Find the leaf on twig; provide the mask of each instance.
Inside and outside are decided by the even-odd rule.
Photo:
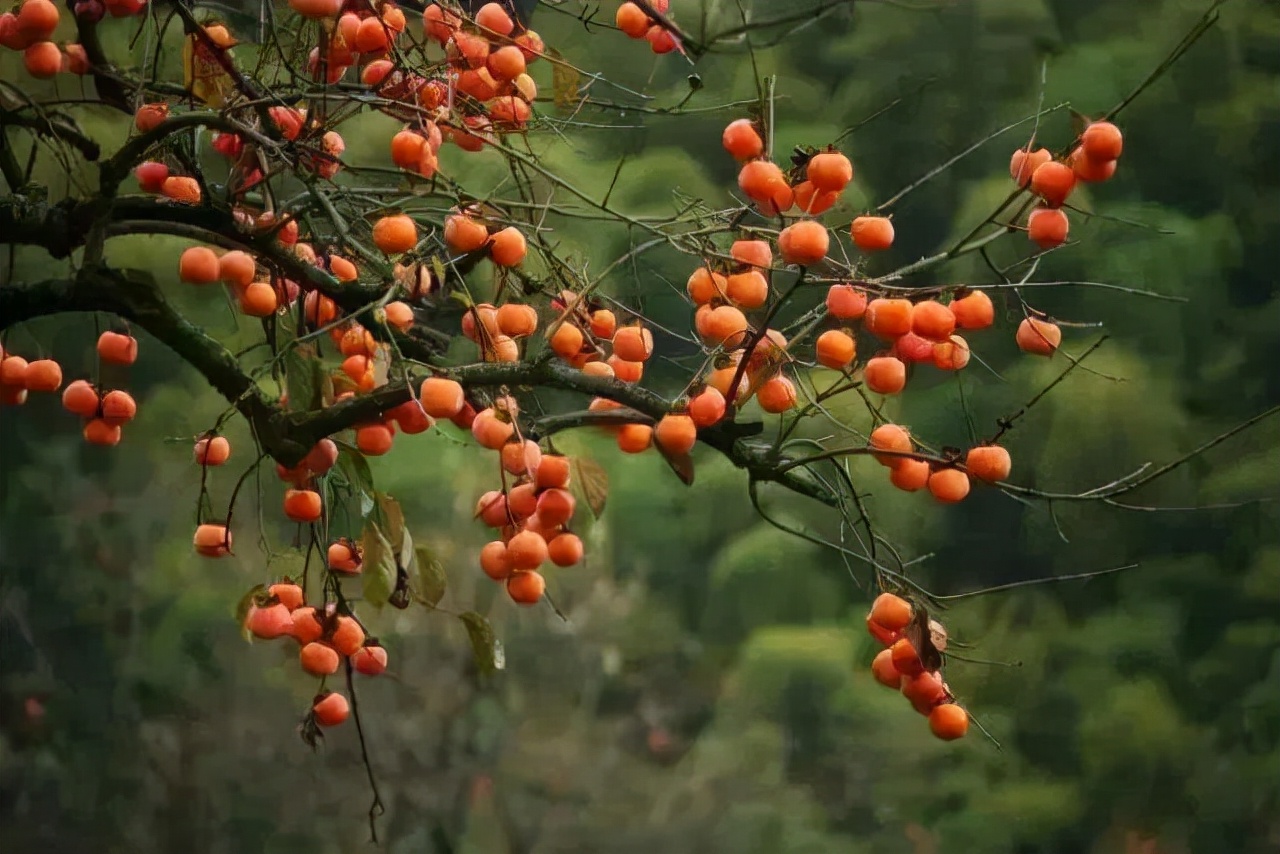
[[[695,471],[692,456],[688,453],[682,453],[678,454],[670,452],[655,442],[655,446],[669,466],[686,486],[692,486],[694,482]]]
[[[603,513],[609,492],[609,481],[607,472],[600,464],[590,457],[579,456],[572,458],[572,483],[576,491],[580,492],[581,496],[591,510],[594,517],[598,519]]]
[[[551,48],[546,48],[546,54],[554,60],[552,67],[552,76],[554,103],[557,109],[564,112],[572,112],[577,106],[580,100],[579,89],[581,78],[580,72],[568,62],[558,52]]]
[[[379,609],[388,602],[396,586],[398,570],[392,547],[383,531],[376,522],[370,520],[366,524],[360,540],[363,551],[362,575],[363,581],[363,599]]]
[[[409,569],[411,594],[415,600],[431,608],[437,606],[444,596],[447,586],[447,577],[442,564],[430,547],[423,545],[419,545],[414,548],[412,562]]]
[[[471,642],[476,665],[482,675],[489,675],[505,667],[505,656],[490,624],[483,616],[473,611],[468,611],[459,615],[459,619],[463,622]]]
[[[299,344],[292,347],[287,351],[283,360],[289,408],[295,411],[306,411],[318,408],[322,404],[323,372],[314,346],[307,344]]]

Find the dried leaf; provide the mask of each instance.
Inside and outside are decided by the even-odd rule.
[[[925,608],[917,604],[915,608],[912,621],[904,631],[904,636],[910,641],[917,652],[925,669],[932,672],[940,669],[943,662],[940,650],[934,645],[931,635],[930,619]]]
[[[410,583],[412,595],[416,600],[429,607],[435,607],[443,599],[447,586],[447,576],[441,562],[427,545],[419,545],[413,550],[414,558],[410,568]]]
[[[600,518],[603,513],[608,495],[609,483],[607,471],[597,462],[589,457],[579,456],[572,459],[572,479],[576,490],[580,492],[595,518]]]
[[[478,669],[482,675],[488,675],[505,667],[500,645],[489,622],[481,615],[473,611],[468,611],[458,615],[467,630],[472,645],[474,658]]]
[[[377,493],[376,498],[380,518],[387,541],[393,546],[394,553],[405,560],[405,554],[401,549],[406,532],[405,518],[402,509],[396,500],[387,494]]]
[[[389,381],[389,375],[392,363],[390,351],[388,347],[378,347],[374,353],[373,362],[374,384],[375,388],[379,388],[385,386]]]
[[[695,469],[691,455],[687,453],[676,454],[668,451],[655,441],[655,446],[671,468],[686,486],[692,486],[694,482]]]
[[[383,531],[376,522],[371,520],[366,523],[361,539],[363,554],[362,576],[363,580],[363,599],[375,607],[380,608],[387,603],[396,586],[398,570],[393,550]]]
[[[581,73],[567,61],[554,49],[548,48],[545,53],[554,60],[552,64],[552,79],[555,108],[564,112],[572,112],[576,107],[580,99],[579,90],[581,79]]]
[[[1091,122],[1090,118],[1079,112],[1074,109],[1069,109],[1073,134],[1077,137],[1081,135]]]

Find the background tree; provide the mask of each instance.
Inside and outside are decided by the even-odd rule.
[[[991,51],[1008,70],[952,82],[951,67],[978,68],[973,40],[936,50],[941,32],[1050,34],[1083,44],[1084,11],[949,9],[929,18],[876,9],[855,20],[841,2],[774,18],[711,5],[651,25],[654,48],[677,34],[699,77],[674,56],[614,74],[619,34],[586,39],[565,6],[547,6],[547,40],[573,59],[541,59],[548,99],[525,133],[496,134],[469,156],[445,146],[430,183],[377,164],[403,119],[467,146],[511,97],[456,101],[434,114],[402,74],[450,75],[410,25],[373,82],[317,85],[298,72],[316,41],[329,62],[343,30],[272,19],[265,43],[218,47],[222,33],[180,6],[184,35],[155,15],[100,24],[106,34],[142,29],[135,57],[99,52],[80,27],[97,94],[145,125],[162,111],[136,105],[180,98],[184,44],[199,100],[122,143],[121,125],[38,83],[6,88],[5,235],[15,242],[0,300],[0,324],[68,310],[113,312],[167,344],[215,385],[249,424],[197,397],[143,336],[139,367],[84,366],[101,390],[127,384],[144,415],[125,429],[229,436],[233,467],[256,447],[291,467],[326,434],[345,441],[337,468],[318,482],[324,518],[300,529],[281,528],[278,487],[208,467],[181,475],[165,445],[125,442],[116,461],[47,438],[40,416],[2,416],[20,438],[4,486],[22,537],[6,536],[6,696],[21,760],[9,763],[12,816],[30,844],[82,835],[159,846],[140,827],[234,827],[204,846],[301,845],[352,829],[315,819],[327,798],[350,799],[355,785],[311,786],[295,826],[277,827],[278,806],[246,802],[239,784],[298,763],[246,685],[243,712],[210,715],[244,678],[215,626],[236,585],[305,575],[312,596],[357,612],[382,637],[408,635],[390,657],[393,671],[423,677],[360,692],[382,789],[394,793],[385,830],[400,845],[525,850],[537,847],[822,846],[928,845],[930,835],[979,850],[1090,844],[1158,830],[1165,844],[1221,842],[1238,851],[1265,839],[1275,789],[1259,777],[1275,749],[1267,595],[1276,552],[1265,550],[1266,508],[1226,510],[1234,558],[1203,523],[1124,507],[1215,503],[1268,493],[1260,466],[1237,450],[1240,475],[1154,466],[1093,495],[1084,491],[1148,460],[1177,461],[1274,401],[1273,388],[1221,396],[1213,371],[1274,347],[1274,332],[1249,325],[1275,290],[1246,271],[1266,229],[1264,168],[1233,225],[1211,214],[1231,201],[1183,203],[1186,186],[1232,186],[1214,166],[1198,179],[1151,129],[1190,94],[1218,65],[1203,40],[1240,61],[1233,91],[1266,93],[1265,9],[1240,4],[1230,24],[1164,14],[1168,37],[1137,52],[1116,92],[1094,92],[1119,47],[1068,48],[1041,85],[1032,49]],[[802,402],[781,421],[745,403],[697,437],[728,459],[698,458],[697,486],[677,495],[644,459],[613,460],[605,519],[577,510],[571,525],[586,540],[589,569],[557,571],[551,589],[567,621],[501,620],[503,677],[476,678],[497,654],[484,620],[466,617],[482,654],[411,639],[452,632],[443,622],[368,610],[404,585],[431,601],[460,612],[506,613],[474,566],[481,545],[452,521],[514,476],[437,429],[362,467],[384,430],[372,420],[411,399],[424,370],[464,382],[474,410],[515,396],[518,430],[576,458],[580,504],[599,503],[598,459],[615,456],[573,426],[622,424],[632,448],[717,366],[725,387],[795,384]],[[697,342],[682,282],[702,264],[729,275],[732,238],[777,240],[781,225],[810,219],[794,208],[782,219],[724,205],[736,166],[714,147],[727,120],[752,110],[775,154],[803,144],[794,178],[829,140],[851,153],[859,177],[821,218],[832,225],[890,202],[900,239],[881,255],[829,249],[819,263],[776,265],[746,341]],[[1143,572],[1081,592],[1032,592],[950,610],[951,631],[1021,668],[947,671],[968,704],[991,710],[1008,754],[936,752],[890,716],[915,713],[858,680],[866,602],[820,544],[839,544],[859,580],[911,591],[919,607],[937,608],[942,593],[1143,560]],[[849,280],[882,297],[955,298],[959,282],[988,283],[1001,310],[995,331],[972,335],[975,354],[999,373],[963,382],[917,364],[901,403],[862,395],[864,361],[887,343],[861,333],[862,359],[847,372],[807,371],[818,335],[845,325],[820,319],[826,288]],[[1125,106],[1126,153],[1115,184],[1069,201],[1073,232],[1096,251],[1037,253],[1016,233],[1026,195],[1011,196],[1003,158],[1033,135],[1071,149],[1066,98],[1097,115],[1137,87],[1143,96]],[[961,450],[999,432],[1014,449],[1015,478],[949,512],[892,492],[865,439],[883,421],[909,424],[918,441],[903,458],[952,471]],[[658,355],[635,385],[567,367],[543,350],[586,300],[647,324]],[[140,231],[250,252],[277,305],[291,301],[290,281],[314,295],[259,322],[234,317],[256,306],[246,286],[227,315],[209,292],[171,284],[185,243],[138,239]],[[240,579],[140,567],[185,566],[172,529],[191,524],[152,509],[198,481],[200,521],[231,522]],[[1039,368],[1012,359],[1013,327],[1039,310],[1060,318],[1106,318],[1110,341],[1067,326],[1067,350]],[[447,207],[478,202],[487,237],[515,224],[533,250],[522,265],[492,273],[500,239],[468,252],[448,242]],[[1236,269],[1220,323],[1242,331],[1228,342],[1166,334],[1194,314],[1135,290],[1182,298]],[[335,300],[345,344],[353,317],[374,340],[372,386],[346,400],[319,297]],[[146,157],[198,179],[201,204],[177,206],[134,193],[129,172]],[[58,320],[27,323],[4,346],[29,357],[84,348],[86,325]],[[478,302],[536,305],[540,329],[510,363]],[[68,784],[132,794],[131,807],[54,827],[31,812],[76,803]],[[377,223],[399,210],[413,215],[420,239],[397,272],[380,252]],[[342,581],[319,564],[336,535],[371,543],[360,582]],[[263,766],[226,768],[225,795],[193,785],[233,737]],[[70,486],[82,516],[113,510],[101,532],[69,523],[48,481]],[[752,518],[759,484],[778,481],[804,496],[762,495],[767,519],[819,542],[813,548]],[[788,334],[782,358],[735,361],[733,344],[753,352],[766,326]],[[757,84],[740,49],[777,42],[753,61],[812,75]],[[1266,150],[1265,119],[1206,125]],[[322,265],[276,241],[291,214]],[[30,740],[47,699],[65,746]],[[590,412],[565,390],[623,403],[621,414]],[[951,161],[1040,102],[1042,115]],[[273,214],[258,230],[237,226],[234,205]],[[375,314],[403,301],[413,313],[407,332]],[[1214,596],[1229,607],[1183,619],[1192,597]],[[907,81],[884,72],[903,56],[928,57]],[[327,754],[340,767],[365,740],[342,736]],[[1233,778],[1215,783],[1208,762],[1226,751]],[[395,507],[430,555],[405,547]],[[1257,797],[1216,804],[1210,794],[1248,787]],[[831,36],[785,35],[817,17]],[[1208,683],[1228,702],[1189,707]],[[344,284],[337,256],[354,261],[358,280]],[[673,467],[689,478],[692,462],[667,448]],[[293,141],[291,108],[310,107]],[[1191,803],[1204,824],[1177,825]],[[66,275],[32,246],[71,263]],[[815,516],[814,497],[837,512]]]

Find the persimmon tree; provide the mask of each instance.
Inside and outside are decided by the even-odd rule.
[[[252,636],[295,640],[301,669],[320,681],[302,730],[309,741],[349,718],[355,674],[379,675],[390,663],[362,616],[365,609],[440,605],[445,576],[427,548],[416,547],[397,502],[377,489],[367,462],[430,430],[459,431],[492,474],[492,489],[474,497],[476,523],[494,530],[474,562],[521,606],[553,602],[554,569],[585,560],[576,522],[604,508],[608,466],[557,452],[557,434],[583,428],[614,435],[619,454],[659,453],[692,489],[699,445],[746,471],[752,503],[766,520],[861,564],[877,592],[867,627],[886,647],[872,666],[877,679],[905,694],[941,739],[964,736],[970,717],[942,677],[947,645],[936,598],[910,576],[906,551],[881,535],[845,462],[869,454],[884,466],[884,483],[947,507],[984,488],[1027,502],[1114,503],[1271,412],[1210,440],[1187,455],[1077,494],[1021,485],[1030,467],[1001,444],[1029,410],[1103,343],[1089,325],[1061,322],[1035,307],[1033,286],[1098,287],[1155,295],[1124,283],[1037,282],[1039,258],[1068,250],[1076,186],[1103,183],[1124,166],[1123,110],[1213,23],[1213,10],[1123,102],[1076,121],[1074,137],[1042,140],[1040,119],[1069,106],[1043,107],[935,167],[877,207],[838,223],[828,214],[857,175],[846,135],[779,152],[773,130],[787,108],[774,78],[760,78],[751,104],[717,102],[695,70],[685,99],[666,107],[573,63],[573,43],[548,46],[530,26],[533,4],[303,0],[265,7],[256,32],[236,33],[199,3],[135,0],[28,0],[0,18],[0,45],[21,53],[26,76],[0,85],[0,233],[10,256],[0,295],[0,330],[52,315],[85,314],[85,350],[97,343],[92,376],[71,377],[24,338],[6,337],[0,365],[0,404],[17,408],[32,394],[59,393],[89,444],[107,448],[127,439],[138,408],[126,378],[140,347],[166,346],[226,399],[226,411],[191,442],[200,495],[193,548],[215,559],[265,535],[235,504],[261,466],[274,466],[304,568],[297,578],[262,577],[240,609]],[[679,115],[693,99],[726,115],[721,144],[740,172],[717,199],[677,198],[668,216],[634,215],[611,201],[618,182],[644,182],[618,168],[608,188],[588,189],[545,165],[547,146],[568,145],[560,115]],[[661,0],[615,4],[543,3],[544,13],[579,17],[578,38],[610,39],[628,63],[650,54],[692,69],[710,53],[735,53],[752,63],[751,49],[853,3],[824,0],[792,9],[761,3],[710,16]],[[1013,339],[1025,356],[1060,363],[1058,378],[1015,413],[984,413],[970,447],[947,447],[882,415],[882,403],[929,376],[967,371],[994,335]],[[901,199],[982,145],[1012,135],[1008,196],[949,248],[873,277],[867,263],[912,225],[892,214]],[[635,262],[648,253],[676,253],[685,260],[688,330],[660,327],[636,300],[613,295],[667,286],[643,279]],[[176,305],[182,288],[219,292],[260,336],[257,346],[236,353]],[[768,513],[763,487],[792,491],[838,519],[847,541],[833,543]],[[161,234],[190,241],[160,278],[107,252],[116,237]],[[390,163],[347,157],[344,124],[375,111],[401,123],[383,142]],[[557,225],[583,224],[628,246],[604,269],[590,270],[556,236]],[[55,187],[32,180],[40,163],[74,161],[97,170],[93,180]],[[500,666],[492,628],[473,611],[461,613],[483,669]],[[118,145],[83,130],[81,112],[108,107],[130,129]],[[951,261],[980,255],[991,269],[991,282],[937,284]],[[849,396],[863,401],[874,429],[863,432],[835,418],[826,404]],[[231,447],[225,426],[239,416],[251,427],[252,448]],[[469,190],[477,164],[501,166],[507,178]],[[46,259],[39,276],[12,276],[17,253]],[[36,81],[78,76],[84,96]],[[225,479],[231,498],[215,506],[208,485]],[[1000,242],[1013,260],[997,264],[990,252]]]

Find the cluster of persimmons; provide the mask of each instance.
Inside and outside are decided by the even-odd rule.
[[[917,712],[927,716],[932,733],[942,740],[953,740],[965,736],[969,726],[969,715],[956,701],[941,674],[941,654],[946,648],[946,630],[935,620],[928,620],[923,613],[917,614],[911,603],[902,597],[886,592],[876,597],[866,619],[867,627],[872,636],[885,647],[874,658],[871,669],[875,679],[882,684],[901,692]]]
[[[780,273],[804,277],[831,270],[832,234],[818,218],[835,204],[855,176],[850,158],[831,147],[797,156],[786,171],[771,159],[765,127],[742,118],[723,129],[722,146],[740,165],[738,187],[762,217],[780,222],[780,229],[744,228],[703,258],[686,282],[695,328],[709,360],[663,417],[610,420],[605,427],[625,454],[657,447],[669,458],[690,453],[699,437],[753,399],[764,413],[785,415],[800,406],[794,367],[815,363],[879,395],[899,395],[915,367],[958,372],[971,360],[967,335],[994,325],[996,308],[985,291],[957,287],[922,292],[831,276],[821,320],[793,342],[769,325],[781,299],[772,280]],[[270,254],[191,245],[178,258],[177,278],[194,286],[225,286],[245,316],[268,319],[296,306],[310,333],[328,336],[336,352],[329,363],[336,401],[376,391],[394,357],[394,337],[412,331],[422,311],[422,237],[414,217],[389,210],[372,222],[371,241],[394,265],[397,298],[347,317],[334,300],[282,271],[282,254],[330,274],[339,286],[373,278],[319,235],[306,234],[293,214],[251,208],[244,195],[276,167],[301,169],[328,180],[341,169],[345,141],[318,113],[274,103],[258,118],[245,110],[243,132],[220,130],[208,145],[230,162],[232,209],[240,229],[274,245]],[[337,84],[351,71],[377,97],[374,107],[406,121],[390,142],[393,163],[425,179],[436,175],[443,143],[476,152],[495,142],[495,134],[526,129],[538,89],[525,68],[545,52],[540,36],[518,26],[500,3],[487,3],[471,18],[432,2],[421,16],[424,38],[443,49],[443,59],[421,74],[404,63],[406,17],[395,3],[345,0],[288,0],[297,15],[322,23],[308,62],[314,80]],[[570,461],[523,436],[518,399],[508,393],[476,406],[447,369],[433,368],[404,402],[353,428],[353,446],[366,456],[386,455],[399,434],[420,434],[447,419],[499,457],[502,487],[480,495],[475,515],[499,535],[479,551],[479,567],[521,605],[533,605],[545,596],[544,565],[567,567],[583,560],[583,543],[569,527],[575,510]],[[654,335],[644,320],[570,290],[559,291],[540,307],[503,289],[494,303],[470,303],[460,327],[485,362],[515,362],[544,348],[586,375],[637,384],[654,352]],[[388,657],[351,613],[330,600],[307,606],[302,587],[285,578],[254,598],[245,625],[256,638],[294,638],[303,670],[321,678],[336,673],[344,658],[360,673],[381,673]],[[1065,163],[1041,148],[1015,151],[1010,167],[1012,178],[1039,198],[1025,225],[1031,240],[1047,250],[1066,241],[1068,225],[1063,207],[1077,181],[1103,181],[1113,175],[1123,142],[1118,128],[1102,120],[1086,128]],[[892,485],[952,504],[967,497],[971,482],[1000,483],[1012,470],[1008,450],[991,443],[945,458],[931,452],[901,424],[879,423],[864,450],[887,468]],[[909,634],[916,617],[909,602],[887,592],[875,600],[867,625],[886,646],[872,665],[877,679],[903,691],[942,739],[963,736],[969,720]],[[53,361],[0,352],[0,404],[21,405],[29,392],[59,392],[65,408],[83,419],[85,440],[113,446],[138,408],[129,393],[77,378],[62,390],[62,369]],[[523,231],[485,207],[460,203],[446,214],[439,237],[452,256],[489,259],[502,274],[523,264],[529,249]],[[37,77],[82,68],[83,49],[49,42],[60,15],[50,0],[25,0],[17,13],[0,14],[0,45],[26,51],[26,68]],[[338,444],[326,437],[293,468],[278,466],[285,518],[307,526],[328,515],[321,480],[339,460]],[[202,202],[203,184],[162,153],[133,170],[141,190],[187,205]],[[619,5],[617,27],[661,54],[681,48],[666,19],[668,0]],[[1060,347],[1062,330],[1047,317],[1026,315],[1017,326],[1016,343],[1026,353],[1049,357]],[[192,49],[214,76],[231,61],[236,39],[220,24],[205,24]],[[892,247],[894,223],[871,213],[851,220],[848,237],[862,254]],[[98,367],[134,362],[138,343],[127,331],[111,330],[97,340]],[[219,558],[232,552],[229,525],[205,522],[197,525],[193,547],[202,555]],[[326,570],[338,576],[361,573],[361,546],[341,538],[327,545]],[[195,462],[205,468],[225,465],[232,453],[227,438],[213,431],[195,440]],[[343,722],[350,710],[343,694],[325,690],[315,700],[312,718],[323,727]],[[133,120],[138,134],[160,133],[176,104],[157,101],[138,106]],[[135,14],[146,0],[79,0],[76,17]],[[272,162],[260,143],[264,135],[291,143],[289,164]],[[588,407],[596,413],[623,408],[613,399],[598,396]]]

